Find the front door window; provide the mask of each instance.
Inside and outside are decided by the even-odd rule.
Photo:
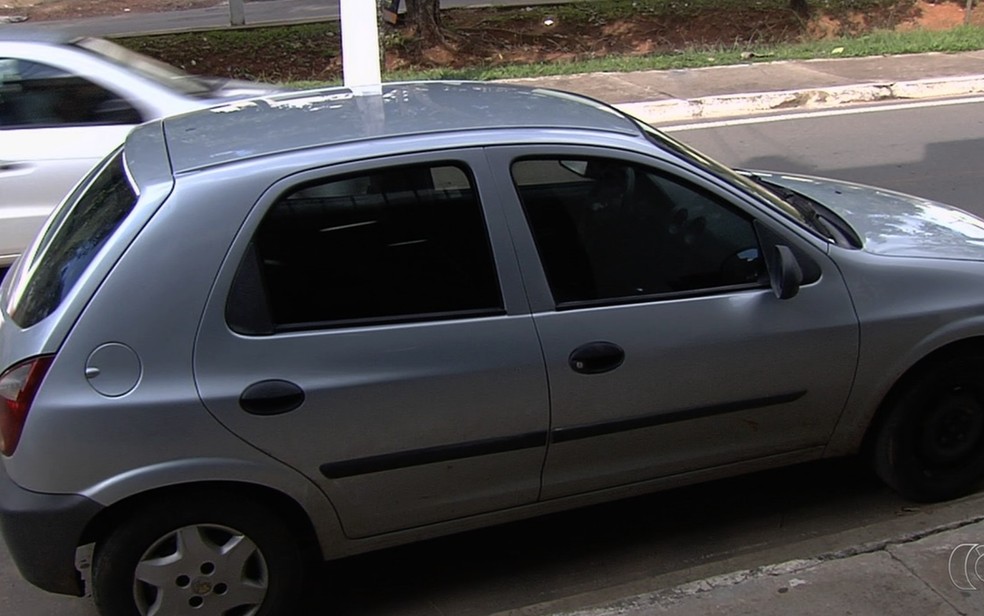
[[[749,218],[703,190],[667,175],[619,160],[594,158],[520,160],[511,169],[555,300],[560,306],[587,302],[633,300],[658,296],[699,293],[763,283],[764,271],[755,231]]]

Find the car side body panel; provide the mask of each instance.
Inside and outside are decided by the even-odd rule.
[[[848,403],[828,446],[826,456],[850,454],[858,450],[867,432],[867,428],[888,393],[903,376],[927,357],[952,345],[976,341],[979,347],[984,344],[984,316],[979,306],[984,293],[979,286],[984,272],[984,263],[973,261],[940,260],[927,258],[887,257],[863,252],[833,249],[833,253],[848,285],[861,325],[862,346],[855,385]]]

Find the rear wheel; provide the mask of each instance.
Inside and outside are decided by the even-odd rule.
[[[893,399],[875,437],[873,451],[875,470],[884,481],[905,497],[919,501],[947,500],[974,490],[984,477],[984,355],[964,355],[937,362],[924,371],[902,389]]]
[[[299,547],[281,519],[261,503],[246,499],[209,497],[157,501],[134,512],[96,548],[93,564],[93,597],[103,616],[170,616],[174,615],[219,616],[271,616],[290,613],[302,590],[302,561]]]

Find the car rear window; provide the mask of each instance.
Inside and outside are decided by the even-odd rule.
[[[124,166],[122,148],[92,174],[58,210],[26,257],[31,261],[21,266],[8,300],[7,311],[13,321],[22,327],[29,327],[39,322],[55,311],[74,286],[100,249],[133,208],[137,198]]]

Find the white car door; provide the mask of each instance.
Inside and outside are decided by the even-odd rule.
[[[50,212],[91,167],[122,141],[133,125],[77,126],[3,129],[0,125],[0,265],[7,265],[23,250],[39,229]]]
[[[28,245],[49,213],[92,166],[122,142],[129,130],[143,119],[143,115],[121,96],[90,80],[48,63],[11,57],[0,57],[0,266],[9,265]]]

